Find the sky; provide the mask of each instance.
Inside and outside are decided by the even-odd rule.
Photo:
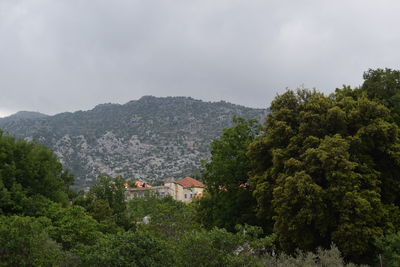
[[[145,95],[164,96],[189,96],[207,101],[217,101],[222,100],[251,107],[266,108],[275,97],[289,88],[315,88],[327,94],[344,85],[359,86],[362,82],[362,73],[371,68],[387,68],[400,69],[400,1],[391,0],[304,0],[300,1],[290,0],[271,1],[265,0],[56,0],[0,0],[0,117],[22,110],[36,111],[48,114],[54,114],[67,111],[88,110],[101,103],[125,103]]]

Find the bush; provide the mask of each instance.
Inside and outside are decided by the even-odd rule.
[[[172,255],[164,244],[159,240],[144,232],[130,230],[126,232],[122,232],[115,235],[108,235],[101,239],[94,246],[86,247],[81,256],[83,260],[83,266],[117,266],[121,267],[126,266],[173,266],[172,262],[173,260]]]
[[[59,265],[66,260],[60,245],[50,238],[44,230],[44,224],[38,219],[30,217],[10,216],[12,217],[0,216],[0,266],[52,266]]]
[[[331,249],[325,250],[318,248],[316,253],[309,252],[305,252],[297,251],[296,256],[291,256],[284,254],[278,256],[272,257],[266,257],[264,262],[265,266],[284,267],[322,267],[320,266],[329,267],[337,267],[348,266],[346,267],[357,266],[353,264],[345,264],[340,252],[336,246],[332,245]]]
[[[382,251],[384,263],[388,266],[400,266],[400,234],[398,233],[396,234],[391,234],[381,238],[378,242],[378,245]]]

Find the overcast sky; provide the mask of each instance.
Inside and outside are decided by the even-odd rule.
[[[254,107],[267,107],[275,96],[287,88],[308,87],[328,93],[345,84],[356,86],[362,83],[362,73],[370,68],[386,67],[400,69],[400,1],[338,0],[290,1],[244,0],[20,0],[0,0],[0,117],[23,109],[51,114],[67,111],[87,110],[100,103],[125,103],[145,95],[164,96],[186,96],[209,101],[225,100],[233,103]]]

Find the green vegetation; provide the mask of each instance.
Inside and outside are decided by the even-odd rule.
[[[75,204],[85,207],[89,214],[104,225],[104,228],[113,229],[118,226],[129,230],[132,226],[128,219],[126,206],[124,180],[121,176],[114,179],[103,175],[99,177],[99,183],[91,187],[89,192],[87,194],[83,194],[74,199]]]
[[[272,226],[273,232],[277,234],[280,247],[288,253],[293,253],[296,248],[308,251],[320,246],[326,248],[332,243],[336,244],[341,252],[348,258],[358,262],[369,262],[375,257],[378,250],[375,244],[376,239],[386,233],[398,230],[400,185],[400,152],[399,129],[389,105],[387,107],[376,98],[370,99],[363,89],[355,90],[346,87],[327,97],[315,91],[300,90],[296,92],[289,91],[275,99],[271,106],[271,113],[267,120],[264,135],[250,146],[249,153],[253,166],[250,179],[258,205],[257,210],[259,217]]]
[[[199,218],[206,211],[204,206],[199,212],[199,202],[189,205],[176,201],[169,197],[159,198],[152,196],[137,198],[126,203],[124,181],[121,177],[113,179],[105,176],[99,177],[99,183],[92,187],[87,193],[75,194],[68,192],[68,185],[72,183],[71,176],[64,171],[52,152],[40,145],[23,141],[18,141],[14,138],[6,135],[1,135],[2,151],[8,155],[16,155],[18,150],[20,157],[8,157],[1,170],[2,183],[14,177],[14,186],[19,188],[19,198],[10,198],[8,205],[12,207],[17,206],[21,199],[26,199],[26,205],[21,205],[20,209],[1,209],[0,222],[0,266],[262,266],[276,258],[269,256],[275,249],[275,235],[265,236],[261,227],[246,225],[238,225],[231,232],[223,228],[211,227],[207,231]],[[236,131],[254,136],[255,123],[237,119],[235,131],[226,130],[224,135],[234,137]],[[55,192],[48,192],[38,185],[41,180],[53,186]],[[36,184],[19,175],[11,176],[4,175],[9,173],[26,174],[32,179],[37,179]],[[28,172],[24,162],[35,162]],[[6,187],[2,190],[12,196],[17,195]],[[34,161],[40,151],[42,155],[40,164]],[[237,147],[242,149],[240,155],[246,157],[240,140]],[[6,172],[10,167],[12,161],[14,172]],[[233,187],[226,181],[227,189]],[[236,180],[239,185],[244,181]],[[44,178],[37,174],[45,174]]]
[[[29,215],[42,204],[44,198],[65,205],[68,203],[68,187],[73,183],[73,178],[67,171],[63,170],[62,166],[54,154],[44,146],[34,143],[29,143],[4,134],[0,131],[0,214],[22,214]]]
[[[11,216],[0,216],[0,266],[42,266],[61,265],[61,263],[65,261],[65,255],[60,245],[50,238],[45,230],[46,221],[30,217],[23,217],[15,215]]]
[[[256,121],[234,118],[232,127],[225,129],[220,137],[212,142],[210,160],[204,163],[203,180],[208,187],[205,196],[190,204],[178,202],[169,197],[159,198],[151,195],[126,201],[124,179],[101,176],[87,193],[71,193],[69,187],[73,181],[52,152],[45,147],[0,133],[0,266],[356,266],[350,263],[375,265],[396,266],[400,265],[400,108],[400,71],[378,69],[366,71],[364,84],[359,88],[342,87],[328,97],[314,90],[287,91],[274,100],[264,126],[260,126]]]
[[[364,74],[365,81],[361,87],[353,89],[347,86],[328,96],[313,90],[290,90],[279,96],[273,101],[261,135],[247,135],[248,140],[242,142],[242,146],[230,154],[229,148],[237,146],[238,140],[247,136],[239,131],[239,126],[245,128],[249,122],[242,121],[232,128],[225,130],[221,138],[213,142],[211,161],[205,165],[204,177],[206,185],[210,188],[208,196],[201,200],[199,206],[203,221],[206,226],[220,225],[228,229],[232,226],[220,224],[238,220],[238,216],[231,216],[229,207],[236,207],[235,211],[247,211],[247,219],[239,222],[261,225],[266,233],[275,234],[277,250],[294,255],[298,249],[302,251],[315,251],[319,247],[327,250],[334,243],[348,261],[371,264],[376,261],[381,250],[387,251],[380,247],[378,240],[399,231],[400,223],[400,141],[399,136],[400,72],[388,69],[370,70]],[[232,188],[238,191],[241,184],[247,184],[256,202],[254,209],[251,201],[241,201],[230,203],[230,199],[215,196],[226,193],[239,200],[234,191],[230,191],[225,181],[232,182]],[[236,138],[229,138],[231,132]],[[257,216],[257,221],[251,215]]]
[[[254,141],[257,136],[260,132],[260,126],[256,120],[252,120],[246,121],[241,118],[233,117],[234,126],[224,129],[221,137],[213,141],[211,145],[211,157],[210,161],[204,164],[205,168],[203,174],[205,184],[207,184],[207,193],[199,204],[199,218],[208,228],[217,227],[221,227],[233,231],[236,225],[245,223],[252,224],[256,224],[256,218],[254,212],[256,202],[247,183],[249,178],[248,174],[251,170],[249,157],[246,155],[250,143]]]
[[[363,97],[358,98],[350,96],[347,92],[339,90],[331,97],[326,97],[319,93],[302,90],[295,93],[290,91],[277,98],[271,105],[272,112],[268,119],[265,135],[251,145],[249,154],[255,167],[252,173],[251,181],[258,204],[258,214],[268,223],[273,224],[273,232],[277,234],[281,249],[292,254],[296,248],[309,251],[319,246],[327,248],[333,241],[346,256],[358,261],[365,259],[376,251],[374,243],[376,238],[389,231],[394,230],[396,217],[386,215],[397,212],[395,196],[399,194],[398,189],[387,186],[394,183],[393,173],[389,176],[383,172],[398,172],[400,165],[395,161],[399,154],[398,126],[391,121],[390,112],[383,105]],[[387,170],[382,159],[388,160],[394,169]]]

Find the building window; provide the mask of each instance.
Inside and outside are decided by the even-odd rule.
[[[194,197],[193,196],[193,194],[190,194],[190,198]]]
[[[186,200],[187,197],[187,194],[184,195]]]

